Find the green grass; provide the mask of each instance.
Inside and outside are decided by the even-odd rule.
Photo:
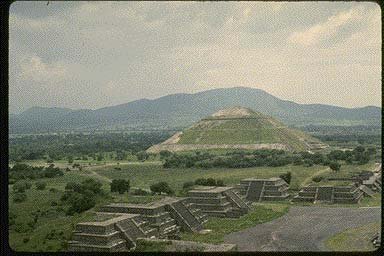
[[[107,167],[103,169],[94,170],[99,174],[107,177],[111,179],[121,178],[130,180],[131,186],[136,187],[144,188],[148,189],[151,184],[161,181],[165,181],[169,183],[171,187],[177,191],[181,189],[184,182],[196,180],[198,178],[209,178],[222,179],[226,185],[237,185],[242,179],[251,177],[260,178],[265,178],[276,177],[288,171],[292,172],[291,189],[297,190],[301,187],[301,183],[308,177],[328,167],[318,166],[307,167],[290,165],[281,167],[263,167],[241,168],[223,168],[201,169],[165,169],[159,164],[144,165],[138,164],[129,165],[121,166],[121,170],[116,170],[111,167]]]
[[[163,252],[167,251],[167,247],[168,247],[173,243],[170,241],[149,241],[141,239],[138,239],[137,244],[135,251],[142,252]]]
[[[244,118],[229,120],[221,120],[217,119],[209,120],[202,120],[194,126],[184,131],[177,144],[244,144],[275,143],[280,143],[288,145],[293,149],[298,150],[305,150],[307,147],[305,143],[300,140],[304,139],[307,141],[317,142],[317,140],[306,134],[300,131],[288,128],[281,123],[269,117],[258,119]]]
[[[376,222],[355,228],[348,229],[327,239],[325,243],[328,248],[333,251],[371,251],[375,250],[375,248],[370,240],[375,234],[375,233],[380,231],[381,223],[379,222]]]
[[[225,235],[235,232],[267,222],[282,216],[288,212],[289,206],[284,204],[258,204],[252,208],[252,209],[248,214],[244,215],[237,219],[219,218],[210,218],[203,228],[213,230],[209,233],[204,234],[194,233],[182,233],[182,240],[210,243],[216,244],[223,243]]]
[[[360,207],[374,207],[381,206],[381,193],[376,193],[372,195],[374,196],[372,197],[363,197],[359,204]]]

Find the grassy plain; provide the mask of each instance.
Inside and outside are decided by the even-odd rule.
[[[245,229],[262,223],[267,222],[282,216],[283,215],[288,212],[289,206],[284,204],[277,204],[270,203],[266,204],[258,204],[252,207],[252,210],[248,214],[244,215],[237,219],[217,218],[210,218],[206,224],[205,224],[204,228],[212,231],[206,234],[194,233],[182,233],[182,240],[194,241],[198,242],[213,243],[215,244],[222,243],[225,235]]]
[[[333,251],[371,251],[376,250],[372,243],[371,239],[376,233],[380,231],[381,223],[379,222],[375,222],[366,225],[355,228],[348,229],[327,239],[325,243],[328,248]]]

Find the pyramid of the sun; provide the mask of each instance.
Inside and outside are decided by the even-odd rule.
[[[147,151],[151,153],[157,153],[163,150],[167,150],[172,152],[179,151],[209,149],[249,149],[253,150],[260,149],[277,149],[303,151],[326,146],[318,140],[308,135],[301,131],[289,128],[279,121],[271,117],[247,108],[239,107],[232,107],[227,109],[222,109],[210,116],[202,119],[189,128],[175,134],[167,140],[160,144],[150,147]]]

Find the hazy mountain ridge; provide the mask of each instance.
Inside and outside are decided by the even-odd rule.
[[[372,106],[360,108],[349,108],[320,104],[300,104],[290,101],[282,100],[259,89],[236,87],[210,90],[193,94],[173,94],[151,100],[147,99],[142,99],[119,105],[92,110],[87,109],[75,110],[64,108],[53,108],[33,107],[17,115],[9,115],[9,122],[10,133],[21,133],[54,131],[72,129],[105,129],[120,128],[143,129],[168,129],[186,127],[200,119],[213,113],[222,108],[239,105],[250,108],[279,119],[288,125],[300,126],[307,125],[346,125],[350,124],[361,125],[381,125],[381,108]]]

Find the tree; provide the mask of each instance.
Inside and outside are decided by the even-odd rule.
[[[171,152],[166,150],[161,150],[159,154],[160,154],[160,158],[163,159],[169,157],[172,153]]]
[[[24,190],[30,189],[32,185],[30,182],[23,181],[19,181],[17,182],[13,185],[13,189],[15,192],[22,193],[26,191]]]
[[[97,157],[97,161],[102,161],[103,159],[103,155],[102,154],[98,154]]]
[[[337,162],[334,161],[330,163],[329,166],[333,171],[337,171],[336,172],[340,170],[341,166],[341,164]]]
[[[144,161],[148,159],[149,155],[148,153],[144,151],[141,151],[137,153],[136,156],[139,161]]]
[[[167,182],[158,182],[160,183],[156,183],[150,186],[150,190],[154,193],[156,193],[160,194],[164,192],[164,193],[169,195],[174,194],[174,192],[169,186]]]
[[[18,192],[14,194],[13,201],[17,203],[22,202],[26,200],[27,196],[25,193]]]
[[[39,181],[35,183],[36,189],[39,190],[44,190],[46,187],[46,183],[42,181]]]
[[[192,181],[187,182],[183,183],[183,189],[185,190],[191,188],[195,183]]]
[[[129,192],[130,186],[130,182],[129,180],[119,179],[114,179],[110,185],[111,187],[111,192],[118,192],[119,194],[123,194],[125,192]]]
[[[74,162],[73,156],[68,156],[68,163],[71,164]]]

